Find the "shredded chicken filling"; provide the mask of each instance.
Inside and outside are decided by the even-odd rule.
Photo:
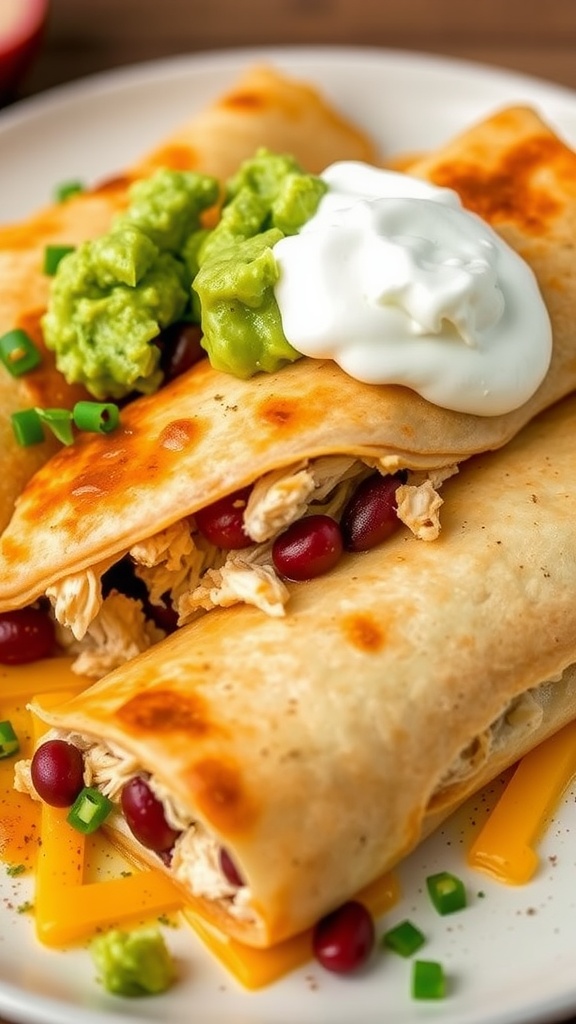
[[[453,785],[466,781],[480,770],[492,753],[502,749],[509,741],[511,734],[530,733],[534,731],[540,726],[543,716],[543,700],[546,694],[546,687],[554,683],[543,683],[532,691],[528,691],[514,698],[498,718],[482,733],[475,737],[459,754],[441,780],[433,796]]]
[[[117,745],[89,740],[77,733],[51,729],[43,739],[63,738],[78,747],[84,754],[84,785],[96,787],[118,806],[123,786],[136,776],[144,775],[151,790],[162,804],[167,823],[180,834],[176,840],[172,853],[170,873],[195,896],[223,902],[229,913],[241,920],[255,920],[251,905],[251,891],[249,885],[235,886],[225,877],[220,865],[220,844],[204,825],[197,821],[193,812],[174,796],[163,782],[143,769],[137,758]],[[464,781],[476,773],[491,753],[509,741],[511,733],[532,732],[540,725],[549,687],[555,685],[552,680],[514,698],[491,725],[468,744],[453,761],[436,788],[433,796],[452,785]],[[21,760],[15,764],[14,786],[17,790],[39,799],[32,783],[29,760]]]
[[[270,616],[283,616],[290,592],[273,567],[271,551],[274,539],[293,522],[310,513],[330,515],[338,520],[348,500],[360,481],[376,469],[389,472],[387,462],[334,455],[303,462],[269,473],[257,480],[250,494],[244,514],[244,529],[255,543],[245,549],[226,551],[208,542],[196,528],[193,516],[182,519],[128,550],[138,576],[146,584],[151,604],[161,606],[169,602],[177,613],[179,627],[217,606],[226,607],[242,602],[256,606]],[[110,561],[68,576],[49,587],[46,593],[51,600],[55,620],[60,624],[59,641],[70,653],[78,655],[74,669],[96,679],[146,648],[163,634],[147,622],[141,601],[113,592],[104,598],[100,579],[110,566]],[[458,471],[456,466],[438,471],[409,473],[407,482],[397,489],[398,517],[419,539],[434,540],[440,531],[439,509],[443,501],[437,491],[444,479]]]
[[[251,894],[248,886],[234,886],[225,876],[220,865],[220,844],[181,802],[175,799],[164,784],[154,776],[144,772],[134,756],[113,744],[95,743],[79,734],[52,729],[45,736],[44,741],[57,738],[65,739],[80,749],[84,756],[84,785],[96,787],[118,807],[123,786],[135,777],[143,774],[151,790],[162,803],[167,824],[180,833],[172,850],[170,873],[178,881],[183,884],[192,895],[222,902],[233,916],[243,920],[255,920],[249,905]],[[30,760],[21,760],[15,765],[14,788],[39,800],[30,777]],[[120,808],[114,813],[121,830],[126,831]]]

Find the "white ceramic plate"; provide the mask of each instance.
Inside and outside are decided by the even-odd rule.
[[[465,868],[465,849],[489,806],[490,794],[483,793],[409,859],[400,872],[404,898],[387,917],[386,928],[408,915],[430,938],[420,955],[443,961],[449,978],[449,995],[440,1003],[413,1003],[409,993],[409,963],[391,954],[375,956],[368,970],[349,978],[335,977],[311,964],[260,993],[247,993],[214,962],[186,927],[165,935],[179,963],[181,979],[165,996],[133,1001],[108,996],[95,984],[92,964],[86,952],[51,952],[35,944],[29,918],[13,909],[31,895],[28,881],[8,878],[0,866],[0,1014],[22,1024],[178,1024],[192,1020],[205,1024],[351,1024],[413,1024],[432,1019],[448,1024],[549,1024],[576,1011],[576,884],[576,806],[573,792],[563,800],[541,843],[541,869],[529,886],[505,888]],[[239,51],[173,59],[97,76],[18,104],[0,116],[0,222],[17,218],[50,199],[54,183],[77,177],[89,182],[123,167],[228,86],[250,62],[265,57],[283,69],[318,83],[340,108],[372,133],[385,152],[415,151],[439,144],[474,120],[510,102],[534,104],[568,140],[576,143],[576,94],[550,84],[487,67],[405,53],[365,49],[301,48],[260,51]],[[471,906],[454,917],[440,918],[429,906],[423,888],[426,875],[447,868],[467,879]]]

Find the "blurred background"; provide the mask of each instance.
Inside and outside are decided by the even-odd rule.
[[[306,44],[349,44],[400,48],[482,61],[534,74],[576,88],[576,0],[485,0],[471,5],[461,0],[256,0],[56,0],[51,0],[42,43],[10,98],[30,95],[55,85],[106,69],[177,54],[259,45]],[[0,0],[0,28],[9,8],[36,7],[43,0]]]

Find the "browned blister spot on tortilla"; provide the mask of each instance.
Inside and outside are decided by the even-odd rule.
[[[382,625],[374,616],[367,613],[360,612],[344,616],[341,621],[341,628],[346,638],[351,645],[366,653],[377,653],[385,644],[385,632]]]
[[[455,189],[459,194],[465,206],[490,222],[512,224],[530,234],[542,234],[548,229],[550,222],[562,214],[564,205],[558,198],[559,190],[554,178],[574,188],[576,164],[573,154],[558,138],[544,133],[521,141],[506,152],[496,167],[464,159],[459,162],[449,161],[434,168],[431,177],[435,184]]]
[[[155,689],[139,693],[117,709],[116,716],[125,728],[134,733],[166,733],[183,732],[193,737],[203,736],[212,730],[204,701],[198,694],[191,692],[185,696],[165,687],[159,687]]]
[[[265,401],[258,411],[262,420],[266,423],[276,427],[282,427],[293,424],[297,418],[299,413],[299,402],[293,399],[274,397]]]
[[[155,486],[158,479],[168,480],[177,472],[182,455],[205,433],[206,423],[198,417],[176,419],[171,415],[173,398],[178,401],[178,387],[186,387],[180,378],[174,384],[151,396],[141,398],[122,409],[120,426],[110,435],[79,433],[71,447],[61,448],[50,462],[50,468],[35,475],[25,489],[20,510],[23,519],[35,520],[49,514],[70,539],[79,537],[83,528],[82,516],[89,513],[95,499],[106,496],[106,515],[121,518],[125,508],[128,494],[142,494]]]
[[[42,407],[53,407],[72,408],[75,402],[89,397],[84,388],[79,385],[68,385],[56,368],[53,354],[46,349],[41,323],[41,319],[45,312],[44,308],[35,308],[21,312],[15,325],[27,333],[41,354],[42,362],[36,369],[28,373],[21,379],[20,384],[25,389],[31,405]]]
[[[242,91],[235,91],[224,97],[218,105],[222,108],[231,110],[235,113],[244,111],[251,114],[257,113],[265,110],[268,104],[266,97],[262,93],[248,90]]]
[[[158,441],[161,447],[170,451],[181,452],[192,444],[197,441],[198,437],[201,432],[199,421],[189,418],[182,418],[170,422],[163,428],[159,436]]]
[[[235,764],[213,757],[196,762],[188,769],[186,777],[198,811],[216,828],[230,834],[244,830],[255,821],[256,811],[242,784],[240,772]]]
[[[135,475],[134,460],[130,445],[115,444],[107,437],[85,434],[78,437],[74,445],[59,450],[50,461],[50,472],[41,471],[33,476],[24,490],[20,512],[23,519],[32,523],[47,516],[58,523],[58,529],[65,531],[69,540],[80,538],[85,527],[83,515],[88,513],[94,500],[106,495],[106,515],[120,515],[126,504],[126,494]]]
[[[184,144],[172,143],[161,147],[154,153],[149,162],[152,167],[164,167],[176,170],[188,170],[196,168],[199,163],[199,158],[197,153],[192,146]]]
[[[260,431],[264,444],[268,444],[271,432],[283,436],[305,432],[321,422],[329,405],[334,399],[328,388],[316,387],[309,392],[293,395],[271,394],[257,405],[253,419],[255,434]],[[253,440],[257,443],[258,439],[256,435]]]
[[[133,175],[120,175],[107,178],[98,183],[92,190],[92,194],[101,196],[102,195],[111,196],[126,192],[135,179]]]
[[[45,346],[43,333],[41,325],[41,319],[45,312],[45,308],[34,308],[27,310],[23,310],[19,315],[15,326],[25,331],[43,354],[47,351]]]
[[[53,206],[39,213],[32,219],[12,225],[8,225],[0,227],[0,249],[20,250],[29,249],[58,234],[61,226],[61,218],[58,206]]]
[[[4,536],[0,542],[0,548],[3,558],[14,563],[27,560],[32,556],[32,540],[29,545],[18,541],[9,536]]]
[[[133,465],[129,450],[125,448],[115,448],[110,450],[110,458],[101,457],[97,459],[82,472],[75,475],[70,487],[69,498],[76,511],[86,503],[88,508],[91,501],[95,495],[109,494],[123,492],[129,485]]]

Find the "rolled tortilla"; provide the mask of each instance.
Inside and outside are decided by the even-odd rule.
[[[0,530],[4,528],[13,511],[14,502],[28,479],[60,446],[53,440],[23,450],[14,438],[10,420],[11,413],[34,406],[71,408],[77,400],[90,397],[81,387],[68,385],[54,365],[54,356],[44,346],[39,322],[47,304],[50,279],[42,272],[45,245],[74,245],[107,232],[114,215],[126,206],[128,185],[162,166],[183,169],[195,169],[225,179],[261,145],[295,154],[306,168],[316,172],[335,159],[377,160],[378,154],[367,137],[338,114],[313,87],[285,76],[270,67],[252,66],[232,87],[123,173],[63,202],[42,210],[23,223],[0,227],[0,336],[14,328],[26,329],[42,354],[42,367],[16,381],[0,366]]]
[[[346,557],[331,575],[294,588],[290,616],[269,619],[246,607],[219,610],[186,627],[58,709],[36,712],[61,734],[90,749],[90,783],[107,785],[116,801],[123,780],[144,772],[184,830],[174,849],[170,871],[202,914],[226,933],[256,946],[269,946],[305,928],[398,862],[435,825],[466,797],[576,715],[576,615],[574,611],[576,484],[572,470],[576,404],[571,398],[539,417],[502,451],[472,459],[446,487],[449,492],[443,533],[437,544],[421,545],[409,534],[396,534],[385,548]],[[247,884],[239,888],[227,884],[218,868],[219,846],[224,846]],[[149,856],[130,835],[120,814],[109,820],[111,828],[135,856]]]
[[[49,593],[58,617],[79,641],[101,646],[89,666],[85,658],[81,669],[97,676],[150,644],[154,638],[141,628],[138,643],[107,640],[122,616],[108,616],[104,624],[100,577],[114,563],[130,552],[159,601],[165,592],[177,597],[181,624],[218,605],[246,599],[272,614],[283,614],[286,594],[261,562],[261,548],[301,510],[319,507],[332,473],[335,493],[345,475],[377,470],[385,474],[407,469],[409,478],[400,495],[400,516],[417,535],[430,540],[438,535],[439,483],[472,455],[504,445],[539,412],[576,386],[576,357],[573,317],[576,293],[576,272],[571,250],[576,214],[576,156],[533,111],[515,107],[488,118],[412,170],[417,174],[460,188],[467,204],[485,214],[533,267],[553,325],[553,357],[548,373],[535,395],[515,412],[482,418],[436,407],[405,387],[365,385],[346,375],[332,362],[304,358],[274,374],[260,374],[247,381],[217,372],[205,361],[153,396],[137,400],[123,410],[121,429],[106,437],[80,437],[73,447],[59,453],[29,484],[0,543],[0,612],[23,605]],[[278,496],[278,478],[281,495],[296,492],[303,479],[310,492],[301,502],[286,499],[285,515],[248,530],[257,548],[231,558],[198,546],[194,512],[252,483],[261,502],[253,516]]]

